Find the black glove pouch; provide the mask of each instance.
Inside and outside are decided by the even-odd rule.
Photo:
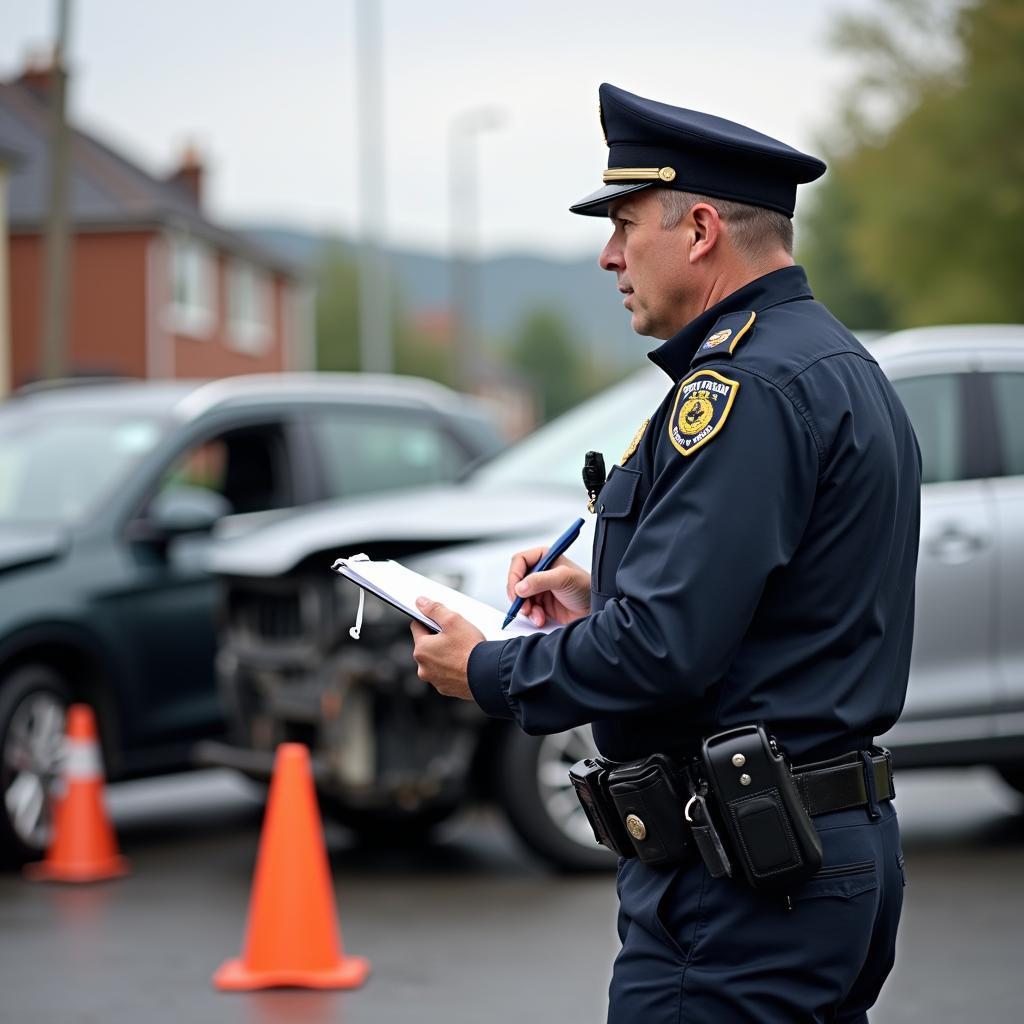
[[[795,888],[821,867],[822,851],[820,838],[800,797],[787,763],[760,725],[750,725],[720,733],[705,740],[702,749],[702,760],[721,826],[729,838],[733,861],[739,863],[749,884],[756,889],[782,890]]]
[[[618,813],[618,821],[624,826],[638,858],[648,865],[680,864],[687,860],[692,849],[688,826],[683,815],[686,797],[681,798],[670,761],[656,754],[639,762],[617,765],[608,774],[608,791]]]

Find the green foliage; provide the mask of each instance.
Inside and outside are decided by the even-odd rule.
[[[571,408],[591,392],[591,373],[566,322],[559,313],[551,309],[536,309],[527,314],[509,350],[509,360],[532,385],[539,401],[541,420],[548,420]]]
[[[361,358],[359,339],[359,268],[357,259],[338,243],[325,248],[317,267],[316,278],[316,331],[317,369],[332,371],[355,371],[360,369]],[[453,377],[449,354],[430,339],[422,337],[409,322],[398,290],[393,288],[390,302],[394,346],[394,372],[426,377],[450,384]]]
[[[326,246],[318,265],[316,275],[316,363],[318,370],[345,371],[358,370],[360,362],[359,338],[358,271],[356,262],[341,245],[334,244]]]
[[[808,267],[815,297],[822,302],[843,322],[854,329],[888,329],[894,326],[894,320],[889,303],[883,293],[871,283],[861,266],[858,255],[853,248],[853,234],[859,215],[856,199],[857,184],[844,173],[846,167],[832,165],[830,173],[818,188],[816,202],[801,223],[798,252],[799,261]]]
[[[543,420],[554,417],[611,382],[612,375],[583,352],[562,317],[556,311],[541,309],[527,313],[511,345],[504,351],[505,363],[533,386]],[[348,250],[338,244],[326,248],[318,265],[316,315],[317,367],[322,370],[349,371],[360,369],[358,263]],[[453,387],[460,386],[450,340],[423,335],[409,318],[397,289],[391,289],[391,319],[394,341],[394,372],[433,379]]]
[[[808,224],[807,260],[819,295],[855,326],[902,326],[965,321],[1024,321],[1024,290],[1019,286],[1024,262],[1024,138],[1024,6],[1017,0],[984,0],[957,13],[945,45],[952,59],[923,60],[928,45],[908,30],[935,31],[927,16],[934,7],[919,0],[888,0],[889,18],[846,20],[839,41],[847,51],[863,53],[867,72],[858,101],[849,104],[844,121],[849,130],[844,147],[835,145],[828,184],[820,188]],[[890,122],[870,116],[871,96],[890,86]],[[874,324],[850,312],[855,305],[881,319]]]

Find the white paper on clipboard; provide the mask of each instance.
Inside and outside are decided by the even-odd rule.
[[[372,561],[363,556],[356,555],[336,560],[332,567],[339,574],[435,632],[441,632],[440,626],[417,609],[415,602],[418,597],[423,596],[441,603],[476,626],[488,640],[498,640],[516,636],[550,632],[559,627],[555,623],[539,628],[526,617],[519,615],[505,629],[501,628],[506,613],[413,571],[393,560]]]

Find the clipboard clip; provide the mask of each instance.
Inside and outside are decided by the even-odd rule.
[[[356,622],[348,631],[351,638],[356,641],[360,640],[365,602],[365,591],[359,587],[359,595],[356,616]],[[344,560],[347,562],[365,562],[370,560],[368,555],[364,553],[358,553]]]

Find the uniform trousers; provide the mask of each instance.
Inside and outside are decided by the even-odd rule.
[[[650,867],[635,859],[620,860],[618,877],[620,954],[616,957],[609,996],[608,1024],[860,1024],[864,1023],[892,966],[905,877],[897,817],[891,801],[878,806],[880,817],[873,820],[866,808],[834,812],[813,818],[823,842],[823,869],[792,894],[790,910],[783,895],[755,892],[740,879],[712,879],[702,864],[666,869]]]

